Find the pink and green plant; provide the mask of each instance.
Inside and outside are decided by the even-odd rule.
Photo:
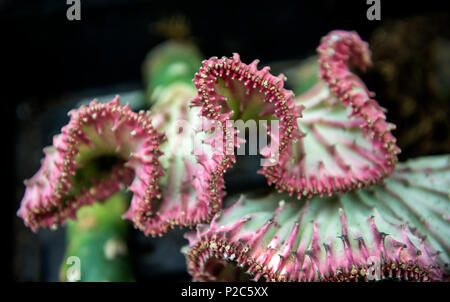
[[[185,248],[189,271],[195,280],[235,281],[241,280],[294,281],[363,281],[389,278],[419,281],[433,281],[448,278],[447,266],[449,254],[449,159],[447,155],[419,159],[396,166],[399,149],[391,132],[396,127],[386,121],[385,110],[373,99],[374,95],[350,68],[364,69],[371,64],[369,46],[354,32],[332,31],[321,40],[316,61],[309,61],[309,70],[315,71],[306,88],[297,83],[299,97],[285,87],[286,77],[282,74],[275,78],[268,67],[257,69],[258,59],[247,65],[238,56],[207,59],[200,64],[200,55],[194,47],[178,43],[163,44],[151,52],[144,65],[150,111],[132,112],[128,105],[122,106],[117,97],[107,103],[92,102],[70,112],[70,121],[54,139],[52,147],[46,147],[41,169],[26,184],[26,190],[18,214],[34,232],[40,227],[53,227],[64,223],[69,218],[76,219],[79,208],[104,201],[125,188],[133,193],[128,211],[123,215],[146,235],[161,236],[175,226],[198,228],[187,235],[189,246]],[[225,191],[224,173],[236,163],[236,150],[243,142],[237,130],[227,124],[233,120],[278,121],[278,133],[269,126],[266,132],[271,141],[259,151],[267,163],[258,171],[277,192],[261,198],[242,197],[233,204],[222,207]]]

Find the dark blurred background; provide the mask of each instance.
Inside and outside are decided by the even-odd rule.
[[[38,170],[43,147],[52,143],[51,139],[68,120],[66,112],[83,100],[120,93],[129,96],[131,100],[140,98],[143,87],[141,65],[147,52],[161,42],[169,38],[188,37],[199,46],[205,57],[228,55],[238,51],[245,63],[259,57],[263,65],[278,62],[294,62],[313,54],[322,36],[334,29],[356,30],[364,40],[369,41],[373,54],[374,67],[362,76],[370,89],[376,92],[378,102],[388,110],[388,120],[398,127],[394,133],[402,150],[401,161],[419,155],[450,153],[449,124],[450,39],[449,34],[449,12],[437,1],[393,1],[381,0],[381,21],[367,21],[366,12],[369,7],[365,0],[343,1],[336,0],[249,2],[232,3],[228,1],[201,3],[165,1],[133,0],[81,0],[81,21],[66,20],[67,1],[34,0],[28,1],[0,0],[1,66],[5,78],[2,82],[2,108],[5,133],[10,135],[7,162],[14,173],[3,184],[13,189],[12,196],[3,201],[7,208],[5,221],[11,226],[11,263],[12,279],[19,281],[57,281],[59,268],[64,252],[64,229],[31,233],[15,215],[24,191],[23,179],[31,177]],[[134,231],[130,243],[134,270],[138,280],[189,280],[179,248],[186,243],[182,237],[183,231],[174,231],[159,239],[144,238],[139,232]],[[259,185],[262,178],[251,179],[244,183],[237,177],[243,173],[228,173],[227,182],[230,193],[237,193]],[[253,169],[250,164],[240,168],[248,172]]]

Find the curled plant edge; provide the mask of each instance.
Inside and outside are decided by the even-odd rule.
[[[293,134],[294,139],[280,159],[280,165],[262,169],[270,185],[274,184],[279,192],[286,191],[291,195],[312,197],[318,195],[339,193],[375,184],[387,177],[394,171],[397,160],[397,155],[400,151],[390,130],[395,129],[395,125],[386,122],[385,110],[372,98],[373,93],[369,92],[363,81],[351,71],[349,67],[356,67],[363,71],[371,64],[368,44],[362,40],[356,32],[336,30],[323,37],[317,51],[319,55],[320,78],[315,86],[293,100],[295,104],[303,107],[303,118],[298,120],[298,131]],[[364,139],[369,141],[369,146],[363,146],[350,139],[355,130],[363,133]],[[340,106],[345,114],[338,119],[333,111]],[[326,113],[318,117],[316,110],[318,106],[324,107]],[[312,116],[318,121],[312,122],[308,131],[304,130]],[[319,126],[329,126],[330,133],[320,131]],[[339,129],[343,129],[342,141],[332,141],[341,135]],[[317,149],[312,152],[313,146],[320,146],[323,151]]]
[[[161,154],[158,148],[164,136],[156,132],[144,111],[137,113],[131,111],[128,105],[120,106],[118,95],[109,102],[105,103],[98,103],[95,99],[87,106],[83,106],[69,112],[70,120],[68,124],[62,128],[61,133],[53,138],[53,145],[44,149],[45,157],[38,172],[30,179],[25,182],[26,190],[17,214],[23,219],[25,224],[35,231],[40,227],[54,227],[65,222],[67,218],[76,218],[76,212],[80,207],[92,204],[95,200],[104,201],[120,190],[126,187],[134,193],[127,216],[132,219],[136,227],[141,229],[145,228],[145,223],[154,215],[152,201],[160,197],[158,182],[158,178],[162,176],[162,170],[158,158]],[[83,179],[81,184],[75,183],[77,172],[92,160],[105,155],[118,158],[118,163],[107,173],[98,179]]]
[[[239,54],[235,53],[231,58],[224,57],[220,58],[214,57],[203,61],[199,71],[192,80],[199,94],[192,100],[192,105],[201,108],[200,114],[212,122],[211,128],[218,126],[223,129],[223,148],[221,156],[228,162],[235,163],[234,148],[239,146],[242,141],[237,138],[237,130],[231,127],[226,123],[232,119],[241,119],[245,121],[249,119],[263,119],[269,117],[279,120],[279,136],[272,136],[272,141],[260,151],[266,159],[267,166],[278,166],[273,161],[286,147],[292,138],[292,134],[297,128],[296,119],[301,116],[301,107],[295,107],[292,101],[293,95],[292,91],[284,89],[285,76],[281,74],[277,77],[270,74],[268,66],[258,70],[257,66],[260,60],[255,60],[249,65],[242,63]],[[207,132],[212,129],[203,129]]]
[[[185,251],[189,272],[195,281],[343,281],[376,281],[388,279],[408,281],[439,281],[448,280],[448,265],[450,253],[448,242],[450,231],[448,212],[450,201],[449,183],[450,175],[450,157],[446,155],[422,158],[404,164],[383,184],[340,195],[298,200],[291,198],[285,194],[273,194],[264,198],[250,199],[243,196],[235,203],[228,207],[207,226],[201,226],[197,231],[186,234],[190,246]]]

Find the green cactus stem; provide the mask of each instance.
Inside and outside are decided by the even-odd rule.
[[[102,204],[97,202],[79,209],[77,213],[77,220],[68,219],[66,232],[67,246],[60,273],[60,281],[67,281],[98,282],[104,281],[119,282],[125,282],[134,281],[132,270],[130,264],[127,245],[127,235],[130,222],[120,218],[129,206],[129,196],[124,193],[118,193]],[[79,265],[79,274],[77,274],[77,265]]]

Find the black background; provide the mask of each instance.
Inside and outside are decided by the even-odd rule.
[[[8,42],[1,46],[11,52],[2,58],[14,68],[8,74],[15,84],[14,94],[19,98],[29,97],[41,102],[47,96],[88,87],[141,80],[140,66],[147,51],[165,39],[152,30],[152,24],[177,13],[186,16],[195,40],[206,57],[228,55],[238,50],[245,62],[258,57],[262,62],[300,57],[313,52],[320,38],[333,29],[357,30],[363,39],[368,39],[371,32],[385,20],[421,13],[442,10],[437,1],[381,1],[382,21],[368,21],[366,17],[367,4],[365,0],[342,1],[330,0],[300,1],[257,1],[210,1],[206,2],[133,0],[81,0],[81,21],[67,21],[66,16],[67,5],[64,0],[47,0],[17,1],[3,0],[0,26]]]

